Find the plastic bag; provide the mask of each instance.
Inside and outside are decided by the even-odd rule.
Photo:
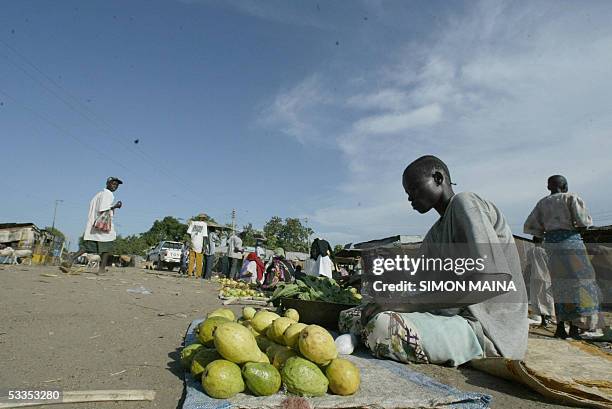
[[[141,285],[140,287],[127,289],[126,291],[131,294],[139,294],[148,295],[152,294],[152,291],[148,289]]]
[[[104,211],[98,215],[94,222],[94,228],[103,232],[110,232],[111,230],[111,215],[110,211]]]

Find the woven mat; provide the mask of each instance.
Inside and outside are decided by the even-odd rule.
[[[495,358],[472,361],[472,366],[485,372],[501,377],[522,383],[553,401],[573,406],[599,408],[612,408],[612,356],[596,347],[585,342],[553,339],[539,339],[529,338],[528,351],[524,361],[514,361],[501,358]]]

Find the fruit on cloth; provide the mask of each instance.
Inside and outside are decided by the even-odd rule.
[[[282,369],[281,376],[283,382],[289,392],[301,396],[321,396],[325,394],[328,388],[328,379],[321,371],[317,365],[303,358],[295,356],[288,359]]]
[[[205,347],[200,343],[194,343],[184,347],[181,351],[180,356],[182,365],[186,368],[190,368],[192,360],[195,355],[200,349]]]
[[[245,385],[242,376],[240,367],[234,363],[221,359],[212,362],[207,365],[202,376],[202,386],[205,392],[211,397],[219,399],[226,399],[244,391]]]
[[[255,316],[256,312],[256,310],[252,307],[247,307],[244,307],[242,313],[245,320],[250,320]]]
[[[329,332],[323,328],[317,325],[309,325],[301,331],[298,339],[299,350],[304,357],[317,364],[322,365],[327,365],[329,362],[337,357],[337,350],[333,338]]]
[[[326,375],[329,382],[329,387],[332,392],[339,395],[352,395],[359,389],[360,383],[360,371],[353,363],[345,359],[338,358],[340,359],[335,359],[326,367]]]
[[[291,349],[286,348],[277,350],[274,357],[271,361],[272,365],[280,371],[288,359],[294,356],[297,356],[297,353]]]
[[[235,316],[233,312],[229,309],[225,308],[220,308],[208,314],[208,318],[216,316],[221,316],[225,317],[229,320],[231,321],[235,321]]]
[[[300,332],[304,329],[307,325],[303,323],[293,323],[286,329],[283,335],[284,345],[296,349],[298,348],[298,341]]]
[[[355,335],[351,334],[343,334],[336,338],[334,342],[336,346],[339,355],[348,355],[352,354],[354,350],[357,345],[357,339]]]
[[[242,369],[242,375],[249,390],[257,396],[266,396],[274,394],[280,389],[281,383],[281,376],[277,369],[269,363],[246,363]]]
[[[204,371],[206,366],[211,362],[222,358],[220,354],[214,349],[210,348],[201,348],[194,356],[192,360],[190,369],[192,374],[198,380]]]
[[[215,330],[220,324],[230,322],[228,318],[224,316],[213,316],[200,323],[196,331],[199,342],[208,347],[213,347],[213,334]]]
[[[255,362],[259,360],[261,352],[258,347],[254,336],[251,331],[242,325],[232,322],[225,322],[217,327],[214,333],[214,344],[216,349],[223,358],[235,363]]]
[[[285,317],[289,318],[295,321],[295,322],[299,322],[299,314],[297,310],[290,308],[285,311],[284,316]]]
[[[251,320],[251,326],[259,333],[265,333],[265,332],[275,319],[279,318],[279,315],[269,311],[263,310],[256,313],[254,317]]]
[[[273,321],[272,323],[268,328],[266,334],[269,339],[279,344],[284,344],[285,342],[283,336],[285,330],[292,324],[297,322],[289,318],[284,317],[280,317]]]

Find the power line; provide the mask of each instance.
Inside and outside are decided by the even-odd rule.
[[[191,187],[187,186],[178,176],[174,175],[164,166],[156,161],[142,150],[137,150],[129,143],[112,134],[117,132],[113,130],[111,125],[98,116],[52,78],[46,74],[25,56],[16,49],[6,42],[0,39],[0,42],[18,56],[37,72],[62,91],[76,103],[74,104],[66,98],[49,87],[43,82],[29,73],[25,68],[11,59],[5,54],[6,59],[10,62],[31,79],[36,82],[42,87],[87,121],[96,127],[104,134],[108,134],[112,139],[126,147],[138,156],[143,162],[147,163],[162,176],[166,176],[175,183],[182,185],[190,192]],[[74,105],[76,104],[81,108],[80,110]],[[107,127],[106,131],[103,127]]]
[[[125,166],[124,164],[119,162],[112,157],[108,157],[107,153],[103,152],[96,148],[84,142],[79,138],[63,127],[50,119],[41,114],[32,108],[21,102],[4,91],[0,89],[0,93],[9,99],[13,102],[45,122],[46,122],[63,133],[69,136],[78,143],[86,148],[95,152],[99,154],[100,156],[113,162],[124,169],[129,171],[130,169]]]

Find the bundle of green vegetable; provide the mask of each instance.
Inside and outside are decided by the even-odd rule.
[[[302,300],[332,302],[346,304],[359,304],[362,297],[355,288],[342,288],[335,280],[324,277],[305,276],[301,279],[295,281],[295,283],[279,283],[271,298],[272,301],[281,298],[293,298]]]

